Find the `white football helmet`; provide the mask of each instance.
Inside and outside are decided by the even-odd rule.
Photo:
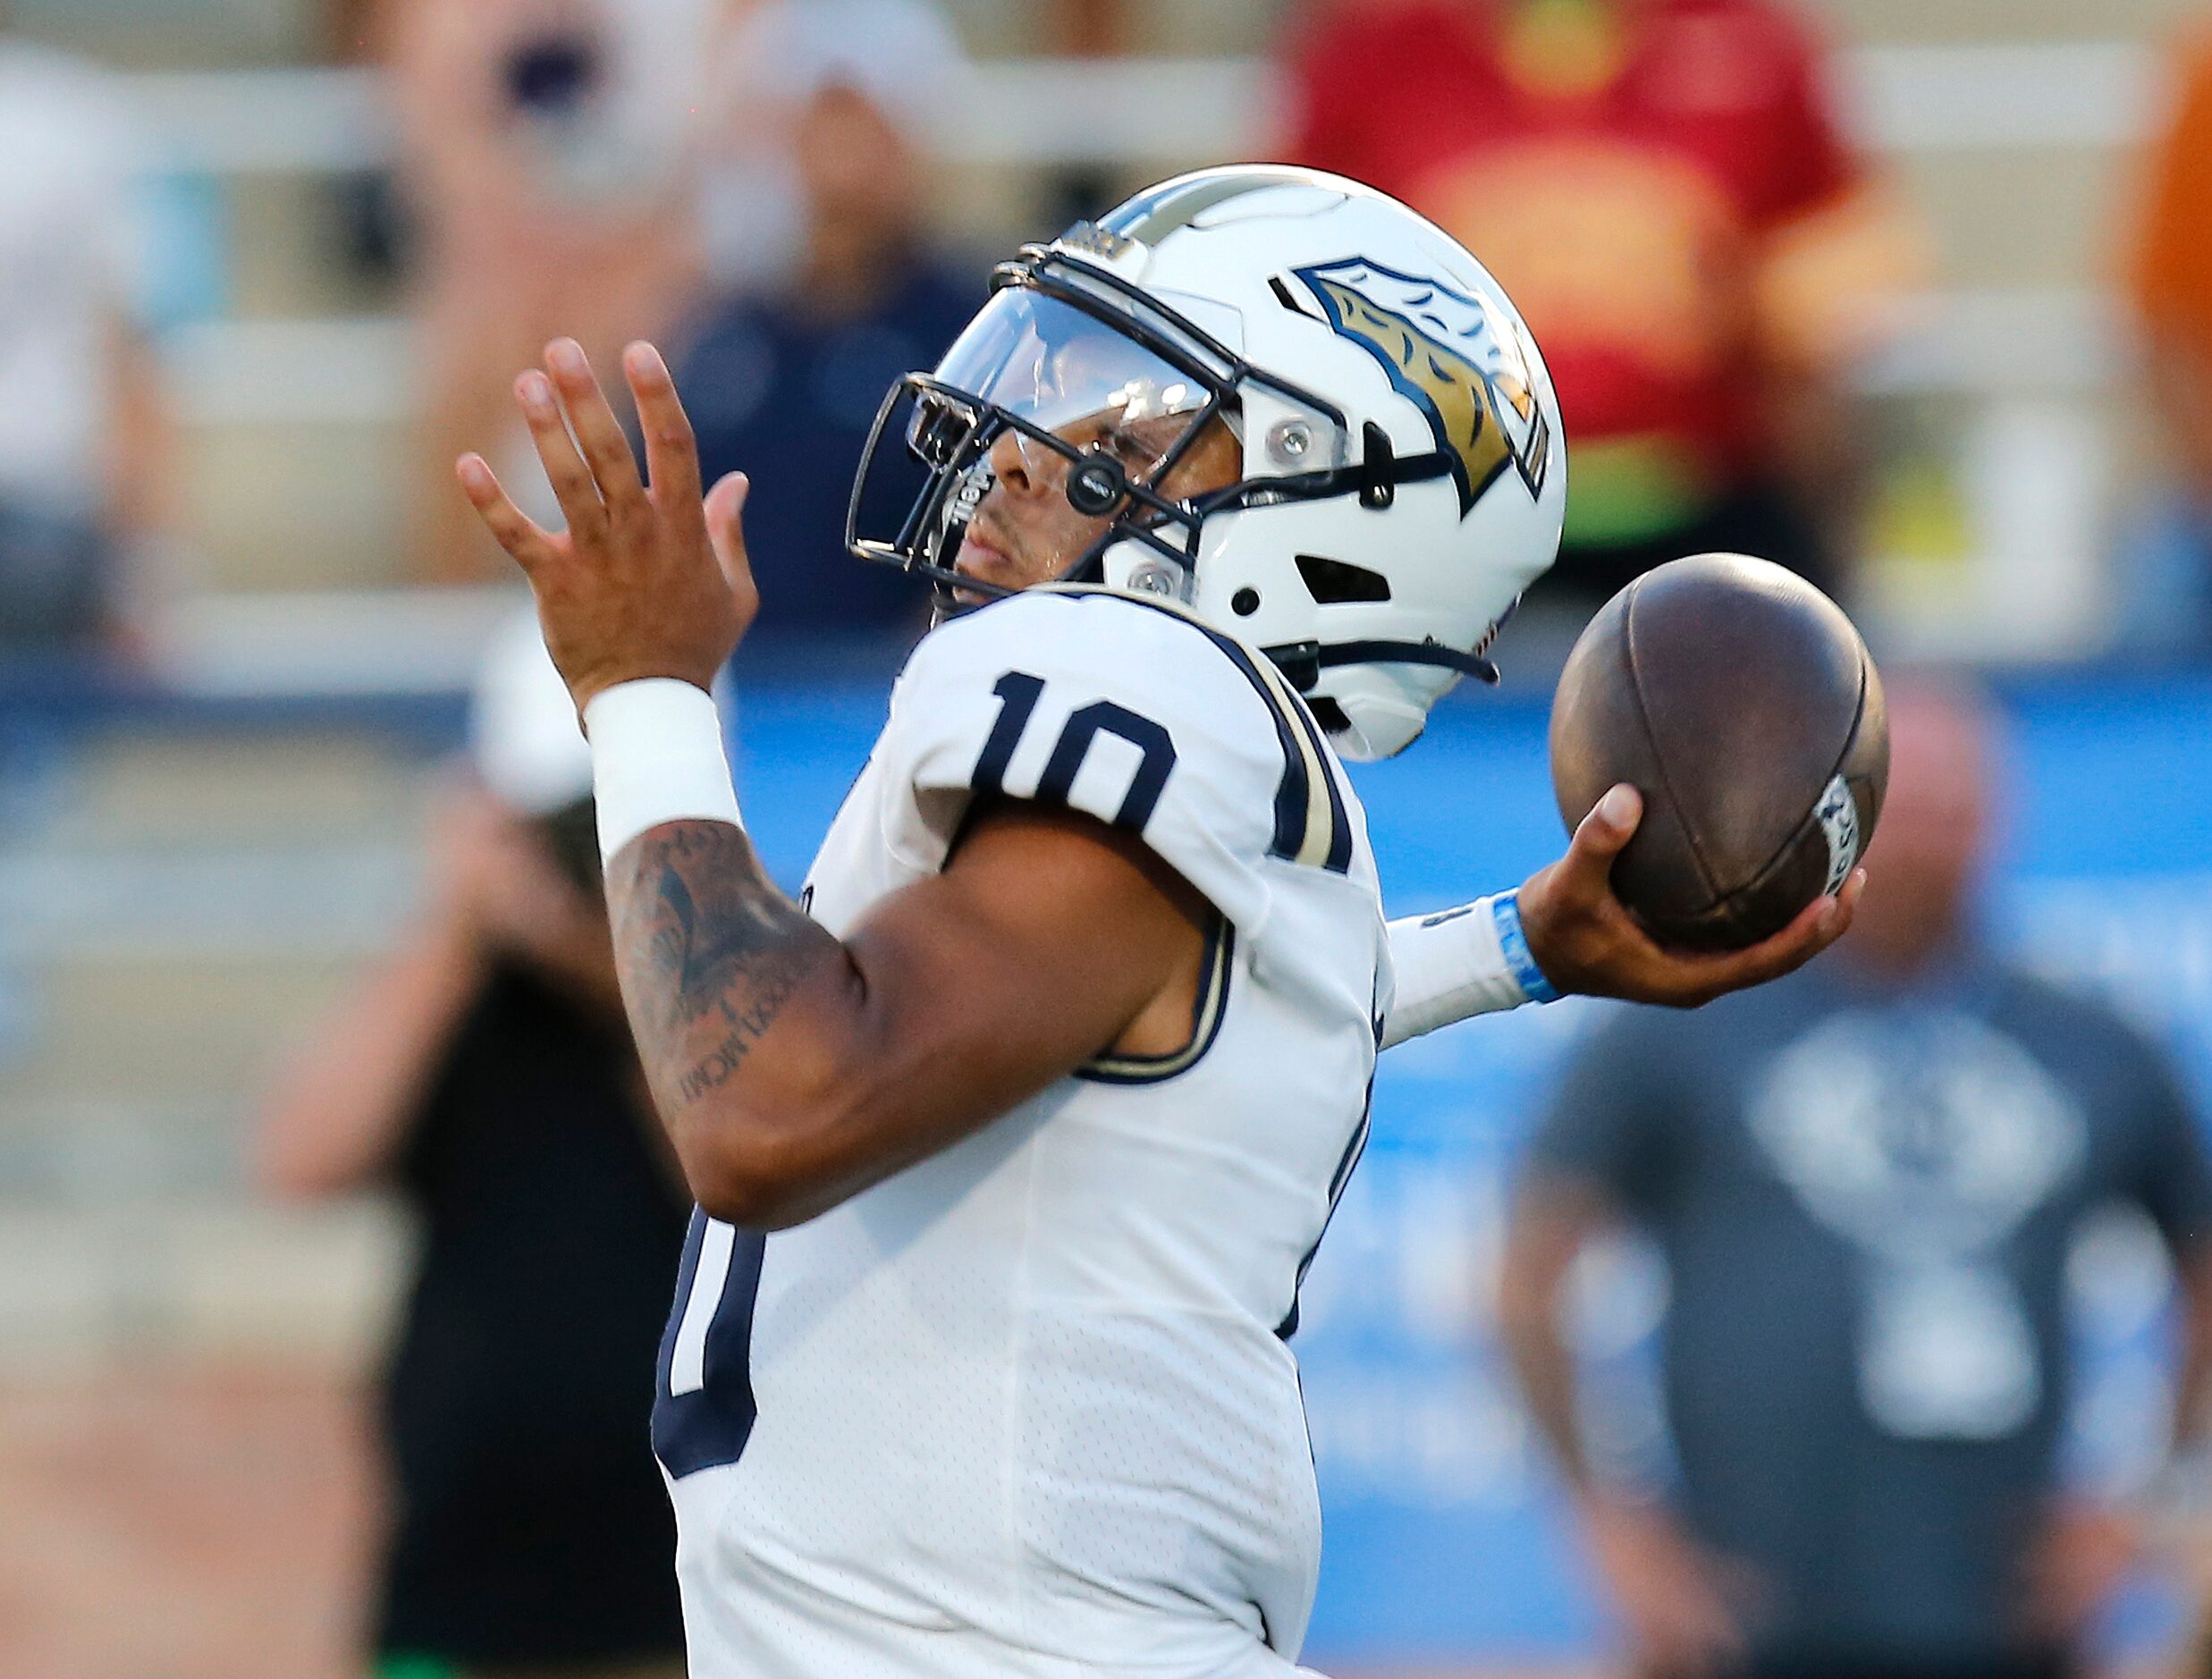
[[[1271,655],[1301,688],[1346,756],[1386,757],[1419,736],[1431,706],[1464,673],[1498,679],[1483,653],[1523,592],[1555,559],[1566,492],[1563,429],[1551,380],[1525,325],[1498,283],[1457,241],[1394,199],[1350,180],[1286,166],[1243,165],[1170,180],[997,270],[993,295],[933,375],[911,375],[887,398],[855,486],[848,534],[853,552],[950,583],[967,523],[994,484],[990,451],[1010,430],[1022,450],[1065,456],[1065,494],[1077,511],[1111,523],[1065,578],[1171,597]],[[1169,500],[1157,487],[1217,418],[1242,443],[1242,480],[1188,499]],[[928,485],[891,532],[874,471],[892,435],[928,470]]]

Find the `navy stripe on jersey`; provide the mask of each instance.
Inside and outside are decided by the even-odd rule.
[[[1347,873],[1354,847],[1347,807],[1330,766],[1330,755],[1309,711],[1281,679],[1262,672],[1245,645],[1176,604],[1090,586],[1047,585],[1049,593],[1077,600],[1107,599],[1159,612],[1198,630],[1226,655],[1261,698],[1274,723],[1286,766],[1274,802],[1275,822],[1270,856],[1295,861],[1318,848],[1321,865],[1336,873]],[[1313,793],[1309,760],[1324,780],[1331,828],[1324,847],[1312,847]]]
[[[1383,1021],[1378,1011],[1372,1022],[1378,1058],[1378,1065],[1371,1069],[1360,1117],[1331,1178],[1329,1194],[1329,1211],[1312,1246],[1302,1258],[1295,1274],[1290,1309],[1275,1332],[1286,1343],[1295,1335],[1300,1322],[1300,1298],[1305,1277],[1317,1255],[1346,1189],[1364,1152],[1372,1132],[1372,1103],[1383,1033]]]
[[[739,1461],[758,1415],[750,1372],[750,1341],[765,1243],[764,1235],[718,1226],[695,1207],[682,1254],[673,1304],[658,1354],[650,1436],[654,1455],[672,1479]],[[726,1265],[702,1278],[701,1259],[710,1244],[710,1226],[719,1230],[714,1246],[727,1239]],[[679,1371],[680,1345],[697,1336],[700,1344],[683,1347],[684,1371]],[[712,1299],[693,1300],[702,1287],[714,1291]]]
[[[1162,1057],[1101,1056],[1076,1069],[1074,1076],[1092,1082],[1123,1085],[1157,1084],[1174,1077],[1199,1063],[1219,1035],[1226,1014],[1235,957],[1235,929],[1226,919],[1217,915],[1209,932],[1204,970],[1200,993],[1194,1006],[1191,1034],[1184,1048]]]
[[[1333,1176],[1330,1194],[1330,1207],[1322,1229],[1296,1268],[1291,1308],[1276,1331],[1278,1337],[1287,1342],[1295,1335],[1300,1321],[1300,1295],[1307,1272],[1317,1256],[1339,1201],[1364,1152],[1371,1134],[1372,1084],[1372,1077],[1362,1115]]]
[[[1321,769],[1330,804],[1331,828],[1325,867],[1331,872],[1347,873],[1352,856],[1353,839],[1349,816],[1335,774],[1329,769],[1330,756],[1321,731],[1308,708],[1300,701],[1293,714],[1296,725],[1303,730]]]

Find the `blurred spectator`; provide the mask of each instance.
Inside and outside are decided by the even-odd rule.
[[[2164,435],[2173,479],[2170,494],[2129,540],[2123,556],[2121,644],[2132,652],[2201,654],[2212,650],[2212,34],[2201,34],[2179,50],[2179,105],[2149,156],[2146,207],[2132,252],[2131,298],[2143,337],[2144,366],[2153,414]]]
[[[0,652],[90,645],[126,626],[139,613],[133,566],[167,524],[172,434],[156,356],[138,311],[146,294],[131,200],[139,141],[120,95],[92,65],[0,35]]]
[[[1047,6],[1041,46],[1048,54],[1072,59],[1115,59],[1133,54],[1135,24],[1127,0],[1054,0]],[[1051,173],[1047,214],[1053,225],[1069,225],[1099,214],[1101,207],[1116,204],[1127,196],[1126,177],[1109,162],[1097,160],[1065,165]]]
[[[2064,1287],[2070,1248],[2091,1212],[2121,1202],[2148,1212],[2177,1264],[2188,1303],[2175,1410],[2181,1435],[2197,1435],[2212,1336],[2212,1185],[2202,1143],[2166,1059],[2104,1008],[2030,977],[1979,942],[1972,907],[1992,789],[1992,730],[1975,701],[1911,687],[1892,694],[1894,767],[1859,920],[1838,952],[1787,980],[1685,1015],[1623,1010],[1576,1057],[1535,1141],[1509,1230],[1500,1312],[1530,1405],[1564,1466],[1600,1574],[1642,1665],[1656,1672],[1776,1675],[2057,1675],[2076,1669],[2092,1616],[2132,1557],[2134,1524],[2116,1498],[2070,1486],[2058,1453],[2072,1388]],[[1625,1223],[1650,1235],[1667,1261],[1672,1289],[1661,1341],[1665,1411],[1680,1483],[1651,1499],[1593,1463],[1559,1311],[1575,1259],[1594,1236]]]
[[[588,764],[567,693],[541,647],[534,615],[502,640],[488,665],[475,712],[477,788],[454,800],[446,815],[433,913],[359,995],[345,1003],[290,1074],[270,1109],[261,1146],[264,1177],[282,1194],[319,1197],[389,1181],[421,1217],[424,1244],[384,1388],[382,1419],[394,1500],[375,1610],[374,1649],[389,1679],[680,1675],[682,1649],[671,1514],[647,1444],[652,1369],[689,1213],[621,1017],[598,876]]]
[[[462,452],[506,436],[526,463],[511,384],[555,335],[576,336],[601,367],[615,367],[624,342],[663,331],[678,312],[696,266],[693,160],[708,66],[730,0],[393,0],[388,21],[392,73],[401,134],[401,181],[415,225],[427,383],[416,571],[436,579],[504,575],[506,564],[452,485],[452,463]],[[511,481],[535,484],[538,475],[517,471]]]
[[[342,63],[368,63],[380,57],[389,14],[396,0],[325,0],[321,30],[324,55],[329,62]]]
[[[1912,261],[1909,225],[1852,150],[1831,110],[1821,53],[1794,11],[1769,0],[1342,0],[1320,5],[1289,46],[1293,160],[1352,176],[1400,196],[1466,243],[1516,299],[1542,346],[1559,388],[1573,466],[1563,557],[1537,593],[1593,606],[1649,566],[1695,551],[1739,550],[1771,558],[1828,585],[1847,542],[1863,451],[1843,386],[1847,365],[1869,342]]]
[[[850,559],[844,542],[848,504],[864,443],[885,394],[904,373],[933,367],[984,298],[981,278],[930,250],[924,228],[933,124],[957,104],[966,61],[945,18],[924,0],[794,0],[764,7],[739,32],[734,49],[747,83],[780,101],[798,203],[796,252],[788,271],[764,285],[756,267],[745,284],[704,310],[675,364],[709,480],[738,468],[755,483],[747,510],[748,544],[764,602],[761,631],[848,632],[921,627],[924,594],[899,573]]]
[[[333,173],[323,184],[333,225],[333,244],[349,261],[352,277],[380,289],[404,280],[408,265],[408,226],[393,163],[381,159],[357,169]],[[406,0],[324,0],[317,41],[322,60],[332,65],[375,69],[392,61],[393,13]]]
[[[1074,57],[1111,57],[1129,53],[1132,21],[1127,0],[1057,0],[1051,8],[1051,38],[1053,50]]]

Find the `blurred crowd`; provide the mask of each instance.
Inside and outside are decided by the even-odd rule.
[[[501,576],[498,557],[449,483],[456,454],[515,438],[509,382],[551,335],[576,335],[602,366],[632,336],[666,342],[702,425],[711,468],[749,467],[770,633],[912,629],[911,595],[844,561],[838,518],[860,439],[888,377],[934,360],[980,293],[985,264],[936,235],[943,140],[968,105],[969,57],[946,17],[925,0],[344,0],[330,14],[334,52],[384,72],[400,146],[387,181],[361,200],[361,247],[392,256],[420,338],[407,537],[394,578],[467,582]],[[1246,148],[1364,178],[1408,199],[1478,251],[1527,312],[1558,378],[1575,464],[1565,553],[1539,595],[1577,614],[1665,557],[1713,548],[1760,553],[1852,597],[1884,462],[1862,377],[1871,358],[1900,342],[1935,275],[1926,227],[1839,97],[1837,66],[1804,6],[1767,0],[1310,0],[1286,9],[1276,47],[1278,119]],[[131,176],[152,154],[120,86],[85,63],[11,41],[0,110],[0,645],[129,640],[156,619],[177,519],[172,426],[153,341]],[[2083,645],[2184,659],[2212,650],[2212,49],[2188,45],[2171,55],[2174,89],[2110,236],[2116,296],[2138,350],[2126,375],[2157,440],[2157,464],[2109,519],[2106,623],[2085,627]],[[1051,0],[1026,44],[1067,52],[1111,51],[1134,38],[1115,0]],[[1063,171],[1043,199],[1082,206],[1128,184],[1090,167]]]
[[[2056,1675],[2081,1670],[2097,1612],[2196,1457],[2212,1334],[2212,1169],[2178,1080],[2158,1050],[2105,1010],[2020,972],[1991,947],[1975,912],[2004,754],[1988,701],[1954,679],[1920,678],[1895,695],[1896,764],[1864,923],[1836,961],[1691,1018],[1625,1010],[1578,1050],[1523,1166],[1500,1308],[1505,1336],[1634,1661],[1650,1674]],[[402,578],[430,586],[502,578],[504,563],[452,484],[454,457],[480,448],[519,486],[532,481],[511,381],[554,335],[576,336],[604,370],[637,336],[666,345],[712,478],[743,468],[764,640],[919,633],[927,603],[904,579],[845,555],[846,497],[884,391],[937,361],[984,296],[984,255],[948,247],[931,212],[948,134],[974,97],[970,49],[933,0],[353,0],[331,8],[333,53],[382,69],[399,122],[390,188],[353,207],[369,244],[392,252],[421,347]],[[494,650],[441,832],[432,908],[285,1077],[266,1119],[263,1177],[295,1197],[395,1186],[429,1232],[384,1388],[394,1509],[370,1642],[389,1675],[676,1672],[670,1531],[624,1372],[650,1362],[685,1213],[621,1026],[595,891],[587,775],[559,686],[527,630]],[[1277,46],[1280,125],[1250,149],[1364,179],[1402,197],[1471,246],[1524,308],[1557,376],[1574,462],[1565,551],[1537,603],[1571,627],[1650,566],[1709,549],[1764,554],[1853,599],[1879,466],[1862,375],[1934,280],[1926,227],[1839,97],[1836,66],[1805,6],[1785,0],[1311,0],[1287,12]],[[79,652],[128,658],[157,631],[178,527],[177,429],[134,190],[153,143],[121,83],[84,62],[0,34],[0,659]],[[2110,650],[2182,662],[2212,658],[2212,14],[2182,46],[2111,261],[2156,461],[2112,527]],[[2061,1307],[2065,1255],[2090,1212],[2117,1198],[2146,1215],[2182,1281],[2171,1464],[2124,1492],[2070,1483],[2056,1445],[2071,1379]],[[1663,1371],[1676,1464],[1663,1485],[1615,1478],[1587,1439],[1561,1316],[1585,1247],[1623,1228],[1657,1241],[1675,1283]],[[1127,42],[1121,6],[1059,0],[1047,44],[1076,54]],[[1119,184],[1069,175],[1055,196],[1104,202]]]
[[[933,123],[958,100],[964,57],[944,18],[914,0],[819,0],[801,5],[677,0],[604,5],[467,0],[395,0],[388,13],[390,64],[401,121],[401,205],[416,230],[413,285],[429,342],[416,570],[428,578],[477,578],[505,565],[451,483],[451,462],[465,450],[519,435],[509,384],[554,335],[575,336],[604,369],[633,337],[664,340],[694,409],[710,478],[741,466],[756,478],[753,543],[764,563],[764,629],[878,628],[915,617],[911,595],[841,561],[844,504],[866,429],[891,381],[940,356],[980,297],[980,271],[957,268],[924,239]]]

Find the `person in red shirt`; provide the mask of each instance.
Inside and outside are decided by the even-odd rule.
[[[1336,0],[1310,7],[1288,46],[1293,158],[1399,195],[1471,247],[1524,308],[1558,382],[1574,465],[1558,592],[1592,606],[1648,567],[1688,553],[1718,549],[1758,553],[1830,585],[1845,543],[1858,436],[1843,394],[1843,374],[1880,330],[1915,263],[1911,225],[1852,151],[1832,113],[1820,50],[1794,13],[1768,0]]]

